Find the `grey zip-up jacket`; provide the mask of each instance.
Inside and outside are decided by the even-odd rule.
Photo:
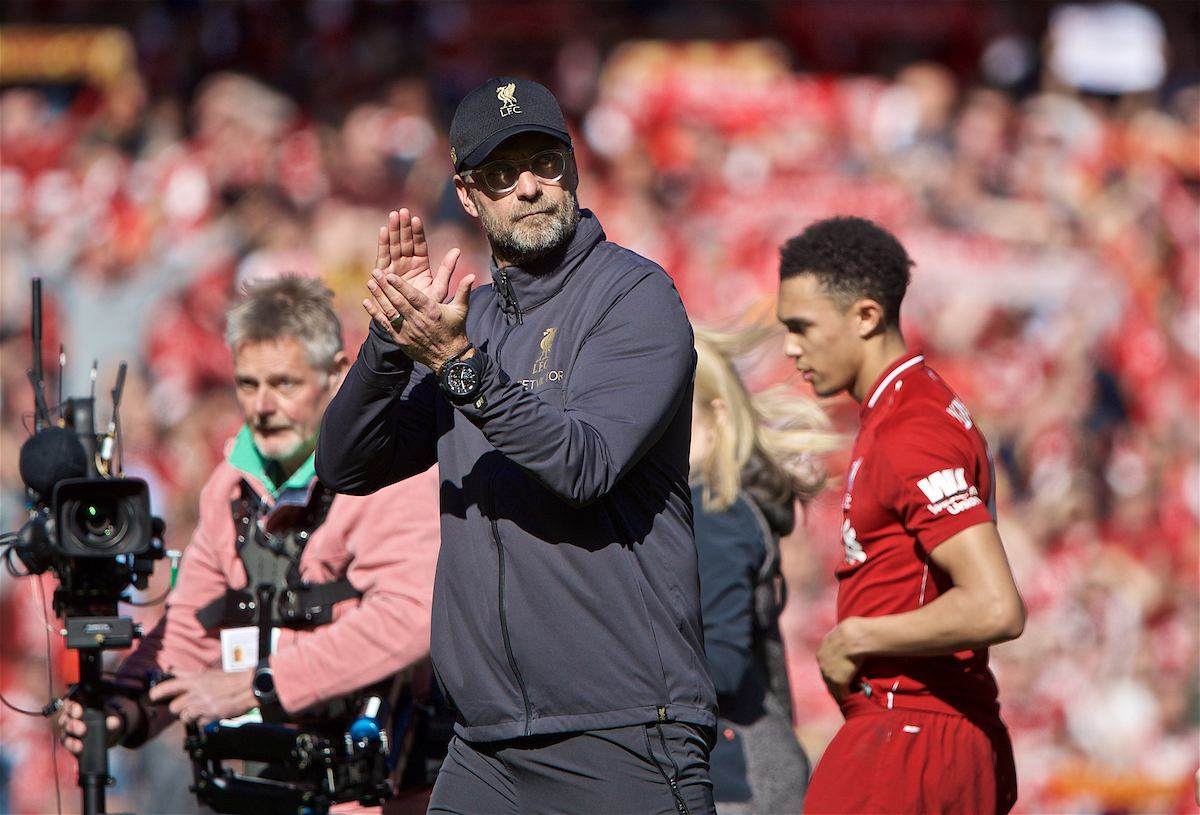
[[[481,399],[457,408],[445,398],[432,371],[411,361],[375,326],[325,415],[315,460],[324,484],[343,493],[366,494],[438,463],[441,480],[442,545],[434,589],[431,653],[441,686],[460,714],[458,733],[468,741],[485,741],[673,720],[715,726],[715,693],[705,658],[688,471],[694,355],[691,327],[673,282],[658,265],[606,240],[598,220],[586,210],[567,250],[540,268],[493,270],[493,283],[471,293],[466,333],[485,359]],[[396,523],[403,523],[405,507],[396,507]]]

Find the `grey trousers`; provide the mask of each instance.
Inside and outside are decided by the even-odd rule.
[[[699,726],[676,722],[522,738],[499,742],[468,742],[454,737],[432,793],[428,812],[458,815],[546,815],[553,813],[578,813],[582,815],[716,815],[708,773],[709,731]]]

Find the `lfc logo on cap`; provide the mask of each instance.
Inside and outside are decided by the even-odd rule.
[[[507,85],[497,88],[496,93],[501,104],[499,112],[502,118],[514,113],[522,113],[521,109],[515,99],[515,83],[510,83]]]

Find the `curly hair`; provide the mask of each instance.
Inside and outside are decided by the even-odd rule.
[[[913,264],[905,249],[893,235],[869,220],[849,215],[817,221],[781,246],[780,281],[803,275],[811,275],[817,278],[823,292],[841,308],[848,308],[854,301],[864,297],[877,301],[882,308],[886,325],[897,328],[899,321],[899,309],[910,279],[910,269]]]

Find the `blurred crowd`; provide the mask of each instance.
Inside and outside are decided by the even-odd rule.
[[[582,204],[597,213],[610,238],[660,263],[673,276],[693,319],[720,325],[764,304],[776,289],[779,244],[817,218],[850,213],[871,218],[898,235],[916,262],[902,327],[968,404],[997,456],[1000,529],[1030,614],[1024,636],[992,650],[1004,717],[1013,733],[1021,790],[1016,812],[1195,812],[1189,786],[1200,760],[1200,590],[1200,84],[1165,85],[1152,64],[1142,85],[1087,84],[1064,56],[1071,29],[1063,23],[1059,53],[1032,82],[1020,69],[1022,42],[998,41],[983,54],[991,73],[968,83],[943,63],[915,61],[888,75],[796,72],[784,48],[770,40],[731,42],[628,41],[604,53],[585,42],[567,42],[548,77],[573,120]],[[222,338],[224,312],[246,280],[288,272],[322,277],[335,292],[352,354],[365,335],[364,286],[387,210],[403,204],[427,219],[432,257],[461,246],[458,272],[488,278],[488,245],[453,197],[442,99],[448,79],[431,70],[390,79],[337,117],[248,73],[216,71],[199,78],[190,96],[161,92],[143,53],[141,66],[96,87],[22,84],[0,92],[0,530],[15,530],[26,517],[16,453],[31,429],[29,310],[31,276],[43,279],[48,399],[96,394],[97,424],[107,424],[118,362],[130,363],[120,411],[124,473],[146,479],[170,549],[185,548],[195,521],[198,491],[240,423],[230,387],[232,364]],[[807,524],[788,543],[784,566],[791,597],[783,620],[799,735],[815,758],[841,722],[812,656],[833,623],[842,457],[827,461],[832,484],[807,507]],[[47,702],[45,597],[54,580],[16,579],[0,576],[0,689],[11,702],[35,711]],[[49,724],[1,709],[0,811],[41,812],[55,809]],[[782,355],[765,355],[747,379],[761,387],[788,377]],[[53,686],[72,680],[74,657],[52,638]],[[858,406],[842,398],[824,406],[850,439]],[[59,760],[65,808],[75,807],[74,761]],[[141,600],[167,588],[160,574]],[[149,624],[153,607],[128,611]]]

